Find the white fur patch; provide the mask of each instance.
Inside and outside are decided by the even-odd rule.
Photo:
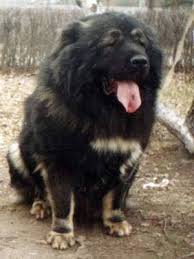
[[[90,143],[91,147],[97,151],[100,152],[112,152],[116,153],[116,152],[125,154],[129,154],[130,152],[130,156],[120,168],[119,170],[122,175],[125,175],[127,171],[128,167],[133,167],[138,161],[142,154],[142,149],[139,143],[135,140],[129,140],[123,139],[119,137],[115,137],[117,138],[105,139],[97,139],[97,140]]]
[[[138,156],[139,157],[142,152],[142,150],[140,144],[135,140],[129,140],[118,137],[114,137],[116,138],[104,139],[100,138],[91,142],[90,145],[92,148],[99,152],[112,152],[116,153],[117,152],[126,154],[127,153],[131,153],[131,156],[133,160],[136,160]]]
[[[28,175],[28,171],[21,156],[20,147],[19,149],[19,145],[17,142],[12,144],[11,145],[9,149],[8,155],[15,168],[21,173],[25,176],[27,173]]]
[[[120,167],[120,171],[122,175],[125,175],[128,168],[131,167],[135,166],[136,162],[137,164],[142,154],[142,150],[140,145],[137,142],[136,147],[134,144],[132,151],[131,149],[131,154],[130,158],[128,158],[124,164]]]
[[[39,163],[35,169],[34,172],[36,172],[40,170],[42,176],[46,184],[48,181],[48,177],[46,168],[43,163]]]
[[[125,176],[127,168],[127,165],[125,164],[123,164],[120,168],[119,170],[123,176]]]

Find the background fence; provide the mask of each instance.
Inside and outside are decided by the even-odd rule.
[[[78,19],[81,15],[80,11],[65,11],[62,9],[34,9],[30,8],[28,9],[4,9],[0,10],[0,68],[4,70],[10,68],[26,70],[32,69],[36,68],[42,59],[48,54],[52,47],[59,33],[60,29],[65,27],[67,24],[73,20]]]
[[[25,9],[19,8],[15,8],[13,9],[0,9],[0,69],[3,70],[13,69],[24,70],[31,70],[36,69],[40,62],[50,51],[61,29],[65,27],[69,22],[76,20],[84,14],[77,9],[69,10],[65,10],[61,8],[44,8],[40,9],[30,8]],[[165,64],[170,67],[176,51],[177,45],[182,35],[188,16],[188,11],[182,10],[171,11],[166,9],[167,10],[156,11],[138,12],[133,15],[142,20],[153,27],[157,33],[162,47],[167,57]],[[181,62],[177,66],[176,70],[182,70],[189,73],[193,67],[193,43],[192,36],[193,30],[191,29],[188,33],[184,47],[184,51]]]

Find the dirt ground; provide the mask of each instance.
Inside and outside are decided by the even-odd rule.
[[[133,231],[129,238],[116,238],[110,237],[104,234],[99,222],[87,227],[82,225],[76,226],[76,232],[80,240],[80,245],[67,251],[56,251],[52,249],[44,243],[44,238],[49,229],[51,219],[43,221],[37,221],[30,215],[28,207],[14,203],[14,193],[9,186],[9,180],[7,167],[5,156],[8,145],[17,137],[22,119],[22,108],[23,100],[32,92],[34,85],[34,76],[30,75],[12,75],[0,75],[0,193],[0,258],[5,259],[9,258],[13,259],[30,258],[50,259],[54,258],[81,259],[115,259],[119,258],[122,259],[128,258],[133,259],[167,259],[194,258],[194,159],[185,154],[182,145],[164,129],[160,125],[156,125],[154,131],[151,141],[146,153],[143,158],[137,179],[130,193],[128,204],[129,209],[127,212],[129,222],[133,225]]]

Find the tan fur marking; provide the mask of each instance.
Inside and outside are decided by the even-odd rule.
[[[47,187],[48,176],[47,175],[47,171],[46,167],[43,162],[39,162],[36,167],[34,171],[35,174],[37,171],[40,171],[43,178],[46,184]]]
[[[137,143],[138,144],[134,145],[132,151],[131,149],[131,154],[130,158],[125,161],[124,164],[122,164],[119,170],[123,176],[124,175],[126,174],[126,170],[130,167],[134,167],[138,162],[140,158],[142,155],[142,151],[141,146]]]
[[[36,99],[41,102],[46,102],[47,107],[49,107],[53,105],[54,105],[54,104],[56,100],[56,98],[53,92],[49,89],[45,90],[47,89],[44,89],[44,92],[39,91],[38,95],[36,95]]]
[[[55,217],[54,213],[53,215],[53,219],[52,226],[56,226],[54,227],[58,226],[61,227],[59,226],[64,226],[68,227],[73,230],[74,229],[73,222],[74,211],[75,205],[73,192],[71,196],[71,201],[70,212],[68,216],[64,219],[59,218]]]
[[[64,116],[64,108],[62,104],[60,103],[59,102],[54,92],[49,89],[44,90],[44,92],[40,91],[38,93],[36,96],[37,101],[45,103],[45,105],[48,109],[48,111],[47,111],[49,116],[53,116],[62,117]]]
[[[36,216],[34,217],[38,220],[42,220],[49,216],[51,213],[50,207],[47,201],[39,200],[37,200],[33,202],[31,210],[30,209],[30,214]]]
[[[127,236],[131,233],[132,229],[131,225],[125,220],[124,220],[120,222],[113,222],[109,219],[115,216],[122,216],[123,214],[124,213],[120,210],[112,210],[114,193],[115,192],[111,191],[109,193],[104,196],[103,201],[103,207],[102,205],[103,211],[103,223],[105,227],[108,227],[108,234],[113,235],[119,236],[119,237],[123,236]]]
[[[102,206],[103,212],[102,210],[103,221],[105,221],[112,216],[112,209],[113,195],[113,191],[111,191],[107,193],[103,198],[103,202]]]
[[[108,223],[106,226],[110,229],[109,230],[108,234],[111,235],[119,236],[120,237],[125,236],[129,236],[132,230],[132,226],[125,220],[123,221],[115,223],[109,222]]]
[[[73,222],[74,208],[75,206],[74,201],[74,197],[72,193],[71,197],[71,201],[70,212],[67,218],[64,219],[55,217],[54,212],[53,213],[52,227],[68,227],[72,231],[68,233],[58,233],[54,231],[50,231],[47,237],[47,243],[51,245],[54,249],[58,249],[63,250],[74,245],[75,245],[74,231],[72,230],[74,229]]]
[[[43,162],[42,162],[38,164],[35,170],[40,170],[44,180],[46,184],[48,199],[52,208],[53,210],[54,208],[52,197],[49,191],[48,182],[47,170],[46,167]],[[69,226],[72,230],[73,228],[73,223],[74,209],[75,207],[74,196],[72,192],[71,197],[71,201],[70,212],[67,218],[61,220],[64,220],[65,224]],[[54,210],[53,213],[53,222],[56,224],[58,219],[56,217],[55,219]]]
[[[53,213],[53,209],[54,207],[52,197],[49,190],[48,182],[47,169],[44,163],[45,162],[39,162],[36,167],[34,171],[34,173],[35,173],[40,170],[42,177],[43,177],[46,189],[47,200],[51,208],[51,214]]]
[[[58,233],[54,231],[50,231],[47,236],[46,240],[48,244],[49,244],[55,249],[64,250],[71,246],[75,245],[76,241],[75,242],[74,234],[73,232],[62,234]]]
[[[124,139],[120,137],[114,137],[116,138],[112,138],[106,139],[100,138],[95,140],[90,143],[90,146],[94,149],[99,152],[107,152],[109,151],[114,152],[127,153],[131,152],[132,153],[136,152],[138,149],[138,153],[140,153],[141,148],[139,143],[137,141],[133,140]]]
[[[43,162],[42,162],[37,165],[36,170],[40,170],[46,184],[48,197],[52,210],[52,228],[57,227],[69,227],[70,230],[71,228],[71,232],[67,233],[59,233],[54,231],[50,231],[47,236],[46,239],[47,243],[51,245],[53,249],[58,249],[63,250],[74,245],[75,244],[74,231],[73,219],[74,213],[75,204],[74,199],[74,195],[72,192],[71,197],[71,202],[69,215],[64,219],[60,218],[56,218],[54,208],[54,203],[48,187],[47,171],[46,167]]]
[[[66,107],[65,106],[63,102],[60,102],[54,92],[53,92],[49,89],[45,90],[43,91],[45,92],[40,92],[36,97],[38,101],[43,102],[44,102],[48,110],[47,109],[48,116],[54,116],[54,117],[64,121],[64,126],[69,128],[70,129],[74,129],[79,126],[78,125],[78,124],[83,126],[81,129],[82,132],[84,132],[88,129],[89,125],[86,123],[87,124],[80,123],[79,118]]]
[[[119,216],[123,215],[122,211],[120,210],[114,210],[112,209],[113,205],[114,192],[112,191],[109,192],[104,196],[103,201],[103,219],[104,223],[110,218],[114,216]]]

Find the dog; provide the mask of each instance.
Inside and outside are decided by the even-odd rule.
[[[46,241],[55,249],[65,249],[75,244],[73,217],[82,202],[101,212],[102,220],[108,234],[115,236],[128,236],[132,228],[124,216],[125,201],[138,169],[140,159],[148,143],[155,117],[155,107],[162,74],[162,53],[155,36],[149,28],[134,18],[127,15],[115,12],[89,16],[71,24],[62,33],[60,39],[52,52],[41,66],[37,86],[35,90],[25,103],[25,115],[23,125],[18,142],[11,145],[7,156],[11,181],[11,185],[27,200],[33,203],[31,211],[39,220],[47,216],[51,206],[52,218],[52,225]]]

